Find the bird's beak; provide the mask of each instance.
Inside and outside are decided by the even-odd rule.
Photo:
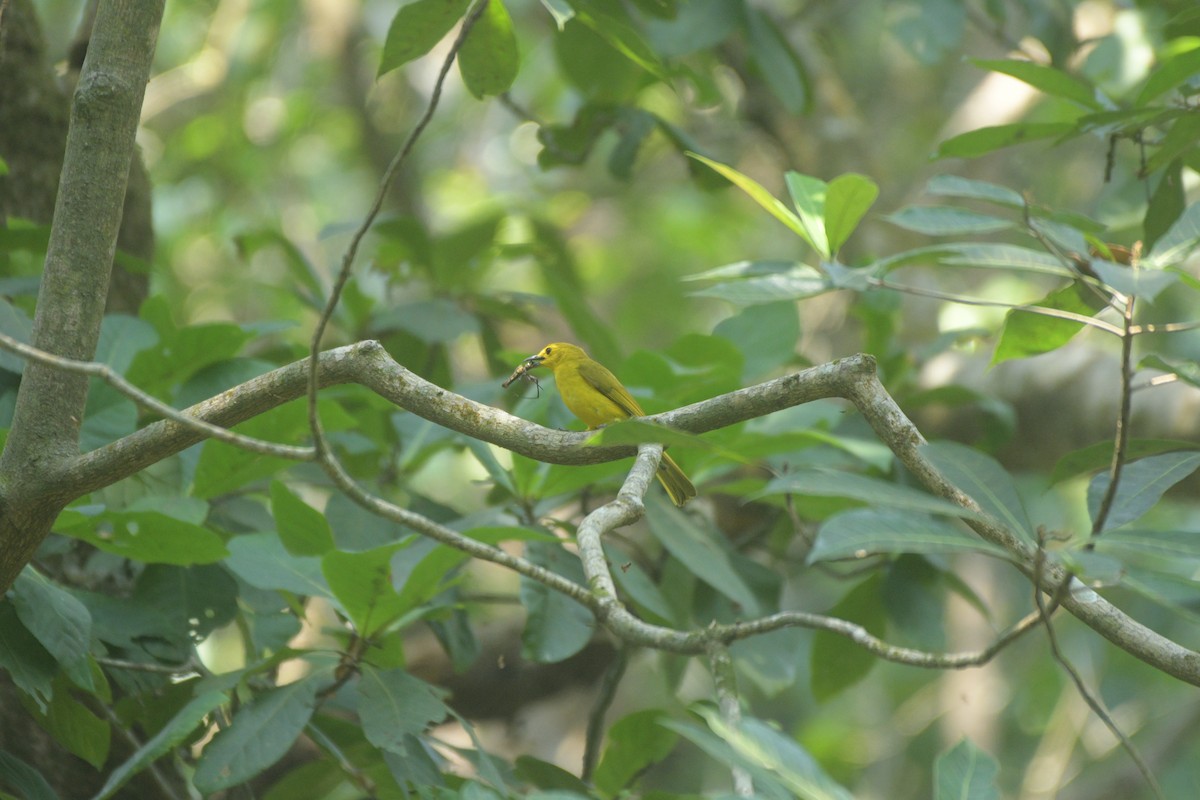
[[[541,364],[545,357],[539,354],[535,354],[525,359],[522,363],[527,368],[533,368],[541,365]]]

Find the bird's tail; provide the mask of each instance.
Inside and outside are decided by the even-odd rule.
[[[663,486],[674,505],[681,507],[690,499],[696,496],[696,489],[686,475],[674,460],[664,452],[656,476]]]

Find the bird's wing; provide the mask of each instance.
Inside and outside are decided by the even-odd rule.
[[[637,402],[613,374],[605,367],[597,362],[589,360],[579,365],[579,375],[590,385],[616,405],[629,416],[645,416],[645,413]]]

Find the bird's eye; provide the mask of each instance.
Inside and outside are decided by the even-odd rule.
[[[551,347],[547,347],[544,352],[548,355],[552,353],[552,349]]]

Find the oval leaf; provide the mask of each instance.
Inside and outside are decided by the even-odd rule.
[[[307,724],[314,711],[317,685],[314,679],[305,679],[259,695],[235,715],[230,726],[219,732],[203,750],[194,777],[195,787],[205,794],[238,785],[255,776],[285,755]]]
[[[478,99],[503,93],[510,88],[518,72],[519,62],[517,43],[510,15],[501,0],[489,0],[487,7],[471,29],[459,53],[459,67],[465,86]]]
[[[859,558],[877,554],[979,552],[1004,557],[1004,551],[948,523],[917,513],[892,510],[859,508],[835,515],[822,525],[807,559],[809,564],[838,559]]]
[[[1167,490],[1200,468],[1200,453],[1190,452],[1172,452],[1145,458],[1126,464],[1123,469],[1112,506],[1104,524],[1104,529],[1117,528],[1140,517],[1156,504]],[[1088,486],[1087,503],[1089,513],[1094,520],[1110,483],[1110,475],[1106,472],[1097,475]]]

